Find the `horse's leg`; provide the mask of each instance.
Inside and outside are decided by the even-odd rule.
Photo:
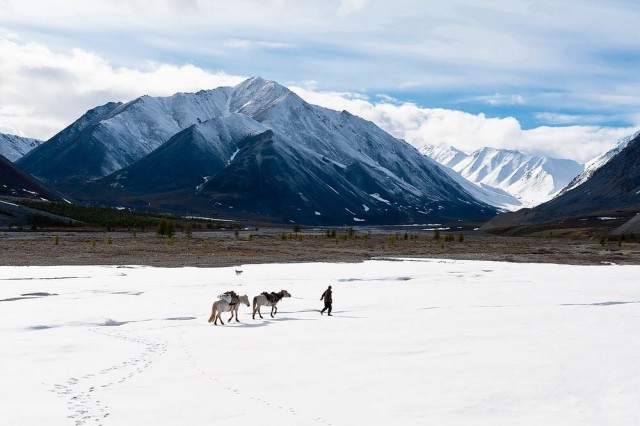
[[[210,323],[214,321],[215,319],[216,313],[217,315],[216,309],[216,305],[212,306],[212,312],[210,317],[208,321]]]
[[[275,305],[272,305],[271,310],[271,316],[273,319],[274,315]]]
[[[262,320],[263,318],[260,311],[260,306],[259,304],[257,310],[259,315]]]
[[[234,312],[235,312],[235,316],[236,322],[240,323],[238,322],[240,322],[238,318],[238,308],[236,308]]]
[[[221,324],[224,325],[224,323],[221,317],[222,311],[218,311],[214,324],[218,325],[217,324],[217,321],[220,320]]]
[[[228,321],[229,322],[233,319],[234,315],[234,310],[233,308],[229,311],[231,312],[231,316]]]

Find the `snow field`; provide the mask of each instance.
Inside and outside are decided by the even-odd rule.
[[[640,305],[639,266],[574,266],[414,259],[401,261],[380,260],[354,264],[294,264],[244,265],[240,277],[231,268],[69,267],[0,267],[0,337],[4,343],[0,348],[0,423],[63,425],[209,425],[224,421],[255,422],[266,425],[446,424],[451,425],[636,425],[640,395]],[[282,300],[275,320],[263,309],[264,320],[251,320],[250,308],[240,307],[240,324],[216,326],[207,323],[214,297],[229,288],[252,297],[263,291],[289,290],[293,298]],[[334,317],[319,316],[320,296],[328,284],[334,287]],[[21,294],[41,292],[57,295],[27,298]]]

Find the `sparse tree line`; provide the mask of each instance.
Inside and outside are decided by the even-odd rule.
[[[430,237],[433,241],[442,242],[452,242],[457,241],[461,243],[464,242],[464,235],[461,231],[457,236],[448,232],[442,237],[439,229],[435,229],[432,236],[416,234],[405,232],[403,234],[397,233],[386,236],[388,244],[394,245],[401,240],[407,241],[423,239],[428,240]],[[354,240],[364,239],[365,240],[372,238],[372,233],[370,230],[358,233],[354,227],[348,227],[343,230],[339,230],[335,228],[328,228],[323,230],[322,237],[331,240],[340,240],[344,241],[353,239]],[[301,233],[301,226],[296,224],[292,230],[294,232],[287,232],[283,231],[279,233],[280,240],[303,240],[306,238],[319,238],[320,236],[316,233],[305,234]]]
[[[108,231],[124,230],[135,232],[144,232],[154,230],[160,235],[171,236],[177,231],[191,234],[195,230],[212,230],[241,229],[241,224],[233,222],[225,222],[202,219],[187,219],[177,216],[105,207],[87,206],[58,202],[45,202],[29,200],[25,200],[20,203],[27,207],[76,220],[82,224],[73,224],[61,221],[47,216],[31,215],[29,219],[31,229],[56,228],[99,228]]]

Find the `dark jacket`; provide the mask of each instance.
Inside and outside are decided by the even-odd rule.
[[[322,294],[321,299],[324,300],[325,305],[330,305],[332,302],[332,290],[330,289],[328,289]]]

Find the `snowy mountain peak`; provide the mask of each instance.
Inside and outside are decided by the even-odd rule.
[[[40,145],[43,141],[31,138],[20,137],[20,136],[9,134],[4,134],[0,133],[0,154],[11,161],[14,162],[20,159],[30,151]]]
[[[244,81],[233,88],[233,93],[229,102],[229,111],[242,113],[251,116],[259,114],[273,105],[283,101],[288,98],[301,99],[287,88],[273,81],[266,80],[260,77],[255,77]]]
[[[494,205],[511,209],[521,207],[532,207],[550,199],[563,188],[579,173],[583,170],[583,166],[575,161],[527,155],[517,151],[487,147],[479,149],[469,155],[453,147],[439,146],[441,147],[425,146],[419,151],[459,173],[463,177],[477,185],[499,189],[515,198],[517,202],[506,205],[500,205],[497,200],[484,199]]]
[[[437,162],[448,167],[452,167],[456,164],[468,157],[468,154],[451,146],[445,145],[426,145],[419,149],[422,154],[433,159]]]
[[[260,77],[254,77],[246,80],[235,86],[233,89],[235,97],[256,98],[272,101],[286,94],[293,93],[287,88],[274,81],[264,79]]]

